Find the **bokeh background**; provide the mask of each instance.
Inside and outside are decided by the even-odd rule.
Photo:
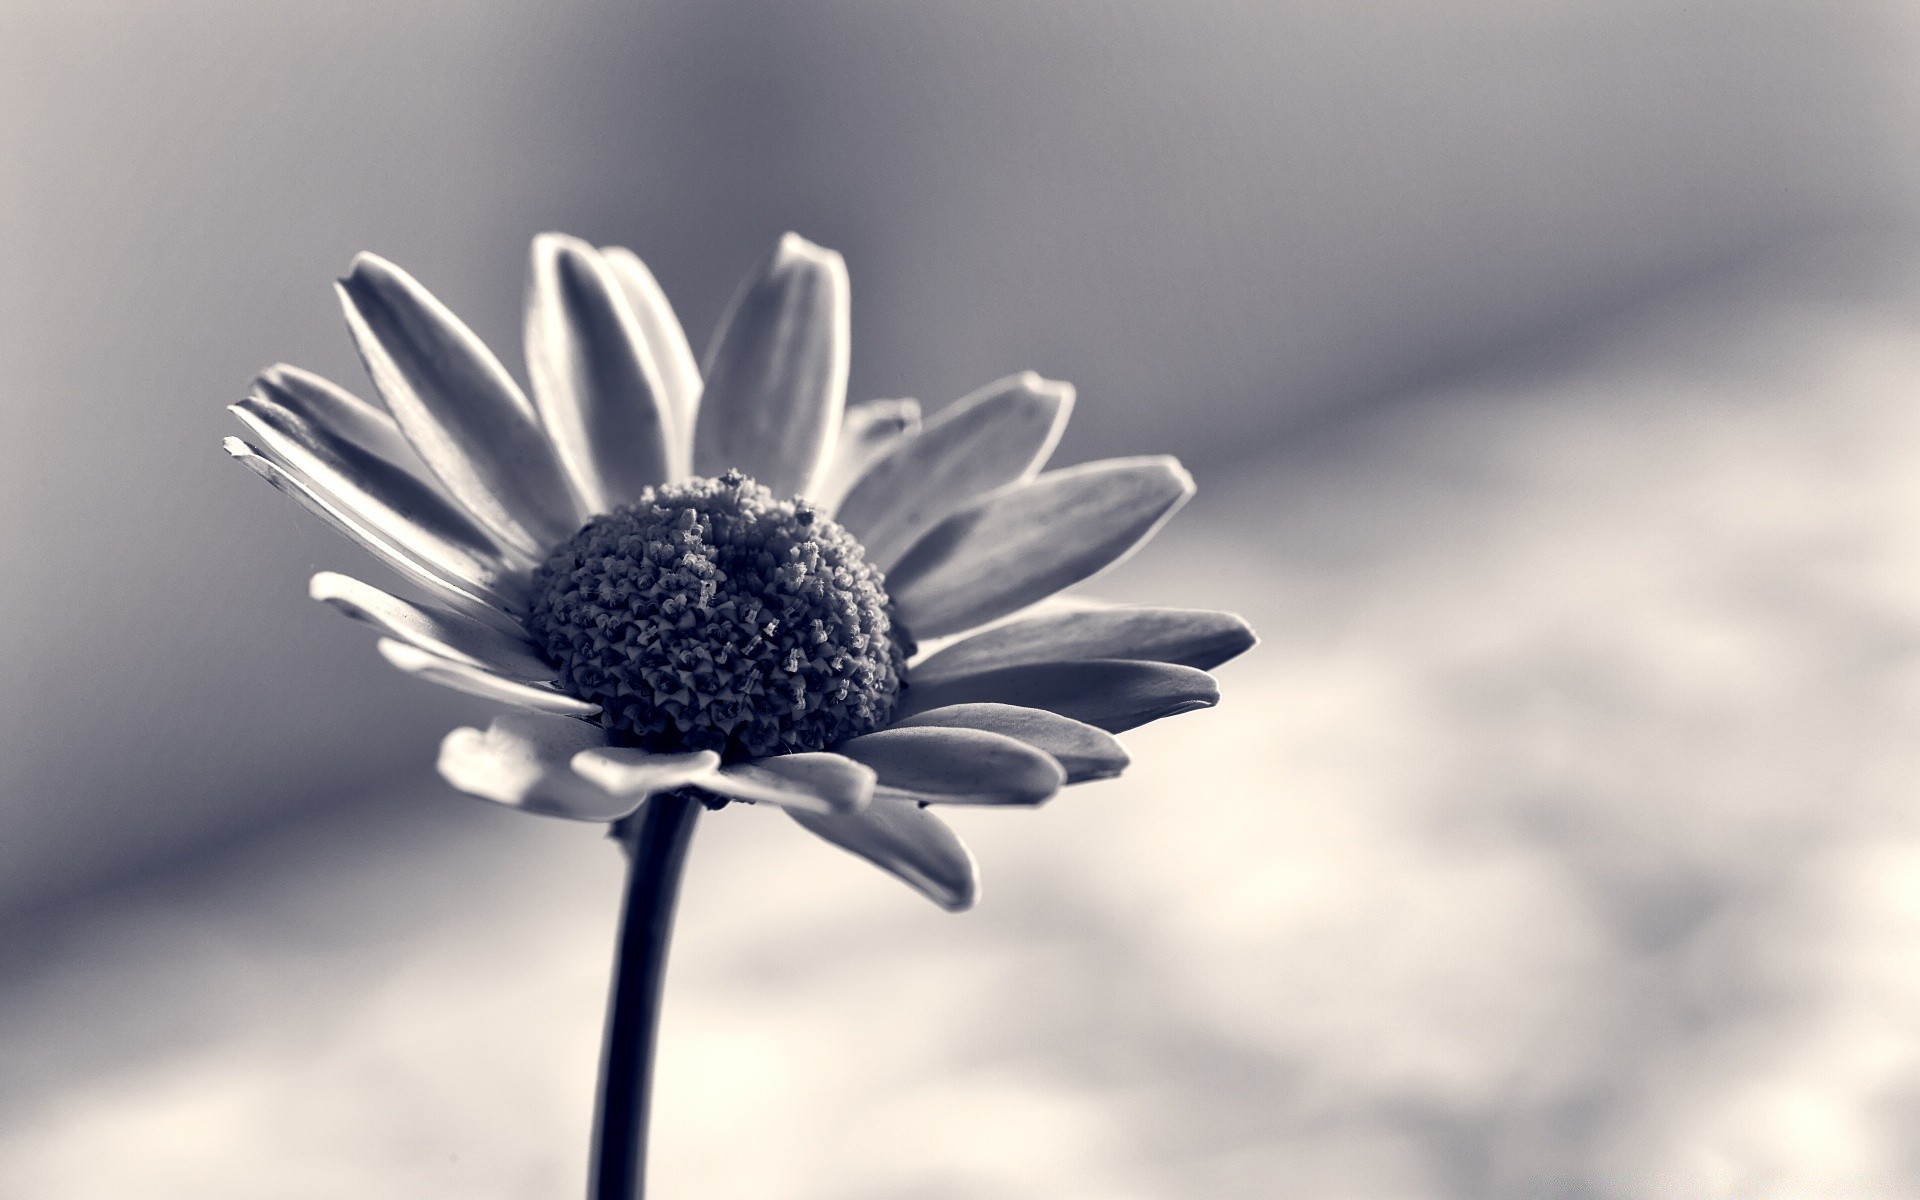
[[[651,263],[699,345],[736,280],[788,227],[846,253],[854,282],[853,394],[945,401],[1022,367],[1077,382],[1081,402],[1059,460],[1174,450],[1202,493],[1150,549],[1091,589],[1120,599],[1238,608],[1266,641],[1223,673],[1224,706],[1130,736],[1136,769],[1029,813],[963,813],[987,878],[982,907],[958,920],[764,813],[728,809],[699,833],[669,991],[655,1174],[660,1195],[855,1200],[1512,1197],[1920,1198],[1920,148],[1920,11],[1904,0],[1143,3],[347,0],[331,3],[0,3],[0,604],[0,1197],[523,1197],[579,1194],[620,857],[594,830],[530,820],[454,797],[428,769],[441,732],[486,710],[385,669],[366,635],[304,599],[310,571],[366,564],[216,449],[250,374],[283,359],[364,388],[327,284],[361,248],[406,264],[517,366],[526,240],[545,228],[633,246]]]

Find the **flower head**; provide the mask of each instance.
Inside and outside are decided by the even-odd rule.
[[[455,729],[442,744],[439,770],[459,790],[529,812],[592,821],[619,821],[656,793],[695,788],[708,801],[776,804],[808,830],[888,870],[949,909],[965,909],[978,893],[972,856],[928,805],[1037,805],[1066,785],[1119,774],[1128,758],[1112,734],[1218,700],[1208,669],[1253,645],[1252,631],[1230,613],[1044,602],[1129,555],[1192,494],[1192,482],[1171,458],[1116,459],[1043,473],[1072,405],[1072,387],[1025,373],[1000,380],[922,422],[911,400],[845,406],[849,290],[841,257],[789,233],[733,298],[701,370],[663,293],[637,256],[550,233],[535,240],[525,330],[531,398],[472,332],[403,270],[363,254],[339,286],[348,323],[384,408],[290,366],[269,368],[235,409],[253,440],[227,439],[228,450],[425,593],[417,602],[331,572],[313,577],[313,596],[381,630],[380,652],[402,671],[515,708],[485,729]]]

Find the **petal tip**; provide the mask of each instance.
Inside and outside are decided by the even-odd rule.
[[[535,234],[530,243],[535,251],[553,251],[561,249],[591,249],[590,243],[576,236],[557,230],[548,230]]]
[[[483,731],[473,727],[461,726],[451,730],[442,738],[436,760],[436,771],[451,784],[460,787],[454,776],[459,774],[459,763],[476,742],[483,741],[485,736]]]
[[[257,396],[264,392],[285,393],[303,388],[318,390],[326,390],[332,387],[325,379],[312,372],[284,362],[277,362],[262,369],[255,374],[249,385],[249,398]]]
[[[845,271],[844,257],[837,251],[814,242],[793,231],[787,231],[781,235],[776,247],[774,257],[776,267],[798,264],[809,264],[831,270]]]
[[[1063,407],[1071,407],[1077,395],[1077,390],[1071,382],[1047,378],[1032,370],[1025,370],[1016,376],[1018,385],[1028,392],[1053,399]]]
[[[391,304],[396,293],[417,299],[424,290],[412,276],[397,264],[372,252],[362,251],[354,256],[346,273],[335,281],[335,291],[349,317],[350,324],[357,319],[370,319],[367,314],[378,311],[384,304]]]
[[[1228,661],[1252,650],[1260,644],[1261,639],[1249,622],[1238,614],[1228,614],[1231,620],[1232,641],[1223,647],[1220,662]]]
[[[1178,491],[1180,503],[1190,498],[1197,492],[1197,486],[1193,476],[1175,456],[1157,456],[1153,461],[1163,469],[1174,482]]]
[[[603,256],[588,241],[556,230],[536,234],[531,243],[530,254],[536,279],[549,272],[566,271],[577,273],[593,271]]]
[[[431,664],[436,660],[434,656],[398,640],[390,638],[382,637],[376,642],[376,649],[390,664],[404,671],[412,672]]]
[[[349,577],[331,571],[322,571],[314,574],[310,579],[308,585],[309,598],[320,602],[327,603],[339,598],[343,592],[342,583],[352,583]]]
[[[1207,709],[1218,706],[1219,698],[1217,693],[1210,698],[1196,698],[1184,701],[1170,708],[1166,715],[1169,717],[1178,716]]]
[[[979,902],[982,892],[977,860],[969,847],[962,842],[960,848],[965,857],[968,867],[963,884],[934,900],[948,914],[959,915],[972,910]]]
[[[346,273],[337,280],[338,284],[344,287],[368,275],[392,277],[403,273],[395,263],[379,255],[369,251],[361,251],[356,253],[350,262]]]

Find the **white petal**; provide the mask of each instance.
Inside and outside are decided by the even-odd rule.
[[[992,702],[1047,710],[1117,733],[1159,719],[1209,707],[1219,701],[1218,685],[1209,673],[1173,664],[1114,660],[1083,660],[1019,664],[910,687],[904,692],[903,717],[953,705]]]
[[[412,277],[384,259],[362,253],[338,287],[345,316],[367,369],[388,409],[419,454],[453,496],[504,544],[538,562],[548,548],[573,534],[584,520],[533,408],[501,364],[474,333]]]
[[[262,453],[292,470],[360,524],[439,572],[476,590],[518,600],[523,596],[529,563],[517,560],[511,566],[499,546],[435,487],[398,464],[379,457],[302,415],[298,396],[278,389],[263,376],[246,399],[229,408],[252,432]]]
[[[599,712],[600,708],[553,688],[511,680],[479,668],[434,654],[396,640],[384,638],[377,643],[378,650],[394,666],[408,673],[457,691],[544,714],[566,716],[589,716]]]
[[[618,281],[597,250],[577,239],[547,232],[533,240],[531,279],[525,314],[525,351],[536,407],[585,512],[599,514],[635,500],[646,488],[666,481],[672,471],[673,421],[655,359]]]
[[[728,765],[700,784],[705,790],[734,799],[774,804],[790,810],[825,814],[854,812],[866,806],[875,788],[875,773],[868,767],[836,753],[802,752]]]
[[[827,513],[833,516],[840,501],[870,465],[903,440],[917,436],[921,428],[920,405],[913,399],[867,401],[847,407],[836,447],[823,480],[816,488],[811,498]]]
[[[611,794],[639,799],[653,794],[703,782],[720,766],[720,755],[711,751],[658,754],[627,747],[604,746],[581,751],[571,759],[572,770]]]
[[[1041,615],[1097,610],[1119,607],[1118,603],[1083,594],[1068,592],[1056,594],[980,626],[937,637],[916,637],[916,652],[911,661],[917,663],[929,661],[934,655],[1001,625]]]
[[[332,572],[321,572],[311,577],[309,596],[417,648],[524,682],[550,683],[558,677],[555,669],[541,658],[532,644],[458,614],[416,605],[356,579]]]
[[[279,400],[295,408],[302,416],[331,430],[336,436],[349,440],[429,481],[433,476],[389,414],[319,375],[282,363],[268,368],[257,377],[257,383],[271,389]]]
[[[861,542],[871,563],[886,571],[925,533],[964,505],[1004,485],[1033,477],[1055,447],[1068,420],[1074,395],[1071,385],[1026,372],[996,382],[942,410],[916,438],[901,442],[866,471],[840,504],[835,518]]]
[[[707,358],[704,389],[694,440],[694,472],[715,477],[737,468],[784,498],[811,494],[822,478],[837,437],[844,404],[849,358],[849,286],[842,256],[790,233],[783,237],[772,256],[743,284],[724,315]]]
[[[471,727],[456,728],[444,738],[436,767],[450,785],[465,793],[532,813],[593,822],[609,822],[630,815],[644,800],[644,796],[610,794],[574,771],[569,764],[576,755],[604,744],[604,732],[596,726],[569,719],[514,714],[497,717],[485,732]]]
[[[895,875],[950,912],[966,911],[978,900],[977,866],[965,845],[941,820],[913,803],[878,799],[854,814],[818,815],[790,809],[788,815],[807,830]]]
[[[978,626],[1076,584],[1123,560],[1149,538],[1193,493],[1193,481],[1173,458],[1111,459],[1048,473],[985,496],[952,515],[923,537],[887,574],[887,587],[901,620],[917,637],[930,638]]]
[[[625,247],[609,246],[600,251],[623,291],[652,355],[663,387],[663,398],[671,413],[675,444],[672,479],[679,480],[691,472],[692,438],[703,385],[698,366],[682,326],[657,281],[639,257]]]
[[[1014,620],[971,635],[914,665],[911,678],[918,684],[1020,663],[1105,658],[1166,662],[1208,670],[1250,649],[1259,640],[1245,621],[1234,614],[1208,610],[1142,607],[1120,607],[1047,613]]]
[[[518,621],[508,611],[504,598],[482,594],[441,574],[358,522],[296,471],[262,454],[240,438],[228,437],[222,443],[226,452],[336,530],[365,549],[402,576],[434,593],[458,611],[506,630],[519,631]]]
[[[1120,775],[1131,760],[1126,750],[1110,733],[1075,719],[1044,710],[1002,703],[979,702],[951,705],[908,716],[897,723],[896,728],[942,726],[986,730],[1020,740],[1051,756],[1065,770],[1067,785]]]
[[[921,802],[975,805],[1037,805],[1055,795],[1067,779],[1062,766],[1049,755],[1018,739],[973,727],[893,727],[847,740],[837,748],[841,753],[872,768],[878,777],[878,795]]]

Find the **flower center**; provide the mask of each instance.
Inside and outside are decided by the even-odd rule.
[[[783,501],[739,472],[650,488],[634,503],[596,518],[554,552],[534,576],[528,632],[560,673],[560,686],[602,707],[601,722],[619,742],[657,751],[713,749],[729,760],[822,749],[887,724],[904,681],[911,640],[893,621],[882,578],[851,534],[801,500]]]

